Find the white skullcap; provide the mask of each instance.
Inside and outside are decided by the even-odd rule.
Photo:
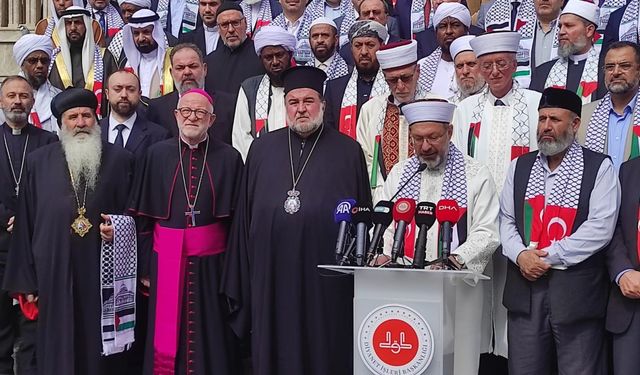
[[[312,21],[312,22],[309,28],[309,30],[315,26],[317,25],[324,24],[332,26],[336,31],[338,30],[337,26],[333,20],[327,17],[319,17]]]
[[[454,59],[460,52],[469,51],[474,52],[470,44],[470,40],[474,39],[476,37],[473,35],[464,35],[455,39],[451,44],[449,48],[452,59]]]
[[[499,31],[501,32],[493,32],[484,34],[471,39],[469,42],[473,50],[477,57],[487,54],[503,52],[517,53],[520,39],[520,35],[518,32],[504,31],[506,32]]]
[[[434,14],[433,19],[433,24],[436,26],[447,17],[451,17],[457,19],[461,22],[468,28],[471,23],[471,16],[469,11],[467,7],[459,3],[453,2],[446,2],[439,5]]]
[[[417,43],[414,39],[410,41],[406,41],[391,43],[381,47],[376,53],[377,58],[381,69],[391,69],[417,63]]]
[[[20,67],[29,54],[36,51],[43,51],[51,58],[53,50],[52,38],[44,35],[26,34],[19,38],[15,43],[13,47],[13,57],[19,67]]]
[[[268,25],[260,28],[254,37],[254,46],[256,54],[259,55],[262,49],[267,46],[281,46],[292,53],[295,49],[297,42],[297,38],[292,34],[288,32],[280,26]]]
[[[143,8],[151,8],[151,1],[149,0],[118,0],[118,6],[122,6],[123,3],[127,3]]]
[[[578,16],[598,26],[599,24],[599,18],[600,11],[599,6],[595,4],[588,1],[576,0],[570,0],[566,5],[562,11],[560,15],[569,14],[573,14]]]
[[[449,124],[451,123],[456,106],[448,101],[432,100],[420,100],[406,104],[400,106],[401,110],[409,125],[419,122],[437,122]]]

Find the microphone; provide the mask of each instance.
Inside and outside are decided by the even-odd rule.
[[[352,208],[352,220],[356,225],[356,237],[355,258],[357,266],[364,266],[364,262],[366,250],[366,245],[368,233],[368,229],[371,225],[371,208],[366,206],[356,206]]]
[[[426,254],[427,232],[433,225],[436,219],[435,215],[436,205],[431,202],[420,202],[417,206],[415,218],[416,226],[419,227],[419,233],[416,241],[414,255],[413,264],[413,268],[424,269],[425,265]]]
[[[442,199],[437,203],[436,212],[436,218],[441,226],[443,235],[442,236],[443,240],[442,251],[442,258],[446,261],[450,254],[452,238],[452,227],[456,224],[459,219],[459,207],[457,201],[449,199]]]
[[[367,254],[374,254],[380,243],[384,232],[392,222],[393,218],[392,214],[393,204],[391,201],[379,201],[374,208],[371,216],[374,227],[373,234]]]
[[[398,195],[406,186],[415,176],[417,174],[424,171],[427,167],[427,163],[421,163],[418,168],[405,182],[397,191],[391,198],[390,201],[393,201]]]
[[[351,211],[353,206],[355,206],[356,202],[354,199],[344,199],[338,203],[334,213],[334,221],[339,224],[339,229],[335,251],[336,262],[340,262],[345,249],[345,241],[348,231],[348,227],[351,222]]]
[[[399,254],[404,244],[404,237],[407,225],[411,222],[415,212],[416,207],[416,203],[413,199],[407,198],[399,198],[396,202],[393,208],[393,218],[398,224],[396,228],[392,249],[392,262],[396,263]]]

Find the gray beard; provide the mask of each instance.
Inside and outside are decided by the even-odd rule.
[[[193,85],[190,81],[190,83],[186,85],[184,85],[181,83],[175,82],[175,86],[179,94],[183,94],[188,91],[195,88],[204,88],[205,80],[204,76],[201,79],[197,80],[196,79],[197,85]]]
[[[68,168],[73,178],[75,190],[79,191],[81,187],[80,182],[85,181],[86,185],[89,190],[95,191],[101,160],[102,149],[101,132],[100,126],[96,124],[92,128],[90,134],[74,135],[73,131],[67,130],[66,126],[62,125],[59,135],[67,163]]]
[[[28,113],[24,112],[19,112],[15,111],[7,110],[3,108],[2,110],[4,114],[6,120],[7,120],[15,124],[19,124],[22,125],[27,123],[28,121]]]
[[[575,139],[575,135],[571,131],[567,131],[565,135],[555,141],[551,142],[547,141],[542,142],[538,140],[538,148],[540,152],[546,156],[553,156],[558,154],[568,149]]]
[[[311,133],[315,131],[322,125],[323,121],[324,111],[321,110],[316,118],[312,118],[309,123],[305,124],[301,124],[297,122],[292,119],[287,115],[287,122],[289,126],[295,133],[300,134],[307,134]]]
[[[558,48],[557,52],[559,56],[563,58],[567,58],[570,56],[574,55],[587,46],[587,42],[586,38],[583,37],[582,39],[573,44],[570,44],[565,46],[559,45]]]

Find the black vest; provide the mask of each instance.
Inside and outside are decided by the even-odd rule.
[[[604,251],[599,251],[584,261],[565,270],[550,270],[543,277],[548,279],[548,294],[549,306],[556,322],[561,323],[571,323],[584,319],[603,318],[606,310],[608,280],[604,260]],[[531,283],[522,276],[517,265],[509,260],[503,300],[503,305],[512,313],[530,314],[531,309]],[[571,233],[575,232],[588,218],[590,197],[601,165],[607,156],[602,154],[591,151],[583,147],[584,159],[584,168],[576,217]],[[534,151],[522,156],[517,159],[514,180],[514,201],[516,225],[521,238],[524,238],[524,201],[530,174],[538,152]]]
[[[256,109],[257,93],[262,79],[264,75],[256,76],[247,79],[241,83],[241,87],[245,94],[249,105],[248,112],[250,117],[251,123],[251,134],[254,139],[256,138]],[[271,96],[269,94],[268,105],[269,110],[271,106]],[[269,93],[271,94],[271,88]]]

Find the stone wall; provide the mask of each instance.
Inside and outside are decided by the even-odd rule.
[[[0,81],[10,75],[16,74],[19,70],[13,59],[12,47],[15,42],[24,32],[20,30],[25,28],[32,33],[38,20],[43,19],[42,14],[48,14],[48,0],[0,0]]]

